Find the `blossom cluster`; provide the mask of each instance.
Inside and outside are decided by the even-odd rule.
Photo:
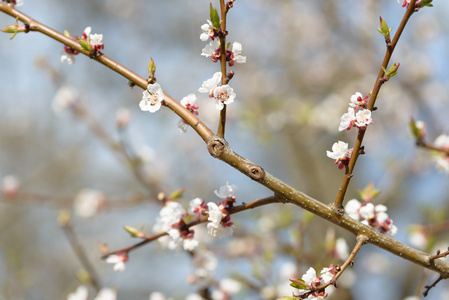
[[[91,34],[91,27],[86,27],[83,32],[81,37],[71,37],[67,31],[64,32],[65,36],[74,40],[78,41],[82,48],[92,52],[92,55],[98,55],[100,50],[104,49],[104,44],[102,43],[103,35],[101,34]],[[75,56],[79,54],[79,51],[70,47],[65,45],[60,59],[62,63],[63,62],[67,61],[68,64],[74,64],[76,60],[75,61]]]
[[[374,205],[370,202],[366,201],[362,203],[355,199],[352,199],[346,204],[345,209],[346,213],[352,218],[379,231],[380,233],[387,234],[393,237],[397,232],[397,227],[393,224],[393,220],[388,217],[387,211],[387,207],[383,205]]]
[[[289,279],[293,282],[290,285],[298,289],[298,295],[295,295],[295,297],[299,297],[302,299],[312,300],[323,299],[327,298],[328,294],[324,289],[316,290],[316,288],[330,281],[338,272],[337,268],[332,264],[327,268],[323,268],[320,273],[321,276],[317,276],[315,269],[311,267],[308,270],[302,277],[300,280]],[[303,297],[308,296],[305,298]]]
[[[201,93],[207,93],[210,98],[214,98],[216,107],[219,111],[223,109],[224,105],[228,105],[233,102],[236,96],[233,89],[227,84],[223,84],[225,81],[221,72],[216,72],[213,77],[203,82],[202,87],[197,90]],[[222,49],[220,42],[217,38],[219,34],[218,27],[213,25],[211,21],[207,20],[207,22],[201,26],[203,32],[200,36],[201,41],[206,41],[210,38],[212,41],[203,48],[201,55],[206,57],[210,57],[213,62],[216,62],[222,59]],[[239,42],[234,42],[230,51],[229,48],[229,43],[225,48],[225,58],[229,65],[232,66],[236,63],[246,63],[246,56],[241,55],[242,51],[242,46]]]
[[[341,118],[340,126],[339,127],[339,131],[348,130],[354,127],[361,129],[366,129],[367,125],[371,124],[373,122],[371,116],[371,111],[366,108],[369,95],[363,97],[361,93],[358,92],[351,96],[349,105],[348,112],[344,114]]]
[[[186,228],[182,217],[186,215],[186,212],[181,203],[174,201],[167,201],[163,208],[161,210],[157,219],[156,223],[153,227],[153,233],[167,232],[169,234],[158,239],[163,246],[169,249],[174,249],[182,244],[184,250],[191,251],[198,245],[198,241],[193,238],[194,234],[194,231]]]

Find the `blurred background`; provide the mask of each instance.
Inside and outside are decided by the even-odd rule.
[[[0,34],[0,177],[13,176],[20,182],[19,193],[14,197],[2,196],[0,203],[0,299],[66,299],[81,283],[83,265],[77,257],[69,236],[57,221],[61,208],[73,211],[70,227],[94,268],[101,285],[117,289],[119,299],[146,299],[156,290],[171,298],[181,299],[198,289],[198,285],[187,283],[197,265],[185,251],[166,251],[156,242],[132,252],[124,273],[117,273],[101,259],[100,243],[106,243],[111,251],[137,243],[123,229],[124,225],[136,226],[149,234],[161,207],[155,195],[185,188],[182,204],[196,197],[215,202],[220,201],[213,192],[227,182],[238,186],[237,204],[272,195],[270,191],[210,156],[203,141],[190,129],[184,134],[177,130],[179,118],[166,108],[152,115],[139,110],[142,90],[129,88],[125,79],[86,57],[78,55],[74,64],[61,63],[62,45],[38,33],[18,34],[12,41],[7,34]],[[395,32],[405,10],[395,0],[343,1],[236,1],[228,16],[228,42],[241,42],[248,63],[234,65],[235,76],[230,83],[238,97],[229,107],[226,138],[234,150],[294,187],[325,203],[334,202],[343,174],[325,154],[337,140],[354,144],[356,131],[338,132],[339,117],[347,111],[350,96],[357,92],[367,95],[374,84],[384,53],[385,41],[377,31],[380,15]],[[383,86],[364,142],[366,153],[358,161],[346,200],[357,198],[357,192],[371,182],[383,192],[374,202],[387,205],[389,215],[398,227],[397,240],[409,244],[412,224],[445,224],[449,199],[448,174],[438,170],[432,163],[432,152],[417,149],[408,126],[410,116],[426,122],[430,142],[443,133],[448,133],[449,81],[449,2],[434,1],[435,8],[426,8],[413,15],[391,61],[401,63],[399,74]],[[199,99],[199,118],[216,131],[219,113],[208,96],[197,92],[202,83],[220,68],[200,53],[206,42],[200,41],[201,26],[209,17],[209,1],[130,1],[106,0],[84,1],[25,1],[20,11],[60,32],[67,30],[73,36],[81,35],[85,27],[92,26],[92,33],[103,33],[104,54],[146,78],[149,57],[157,63],[157,81],[168,94],[179,101],[189,93],[196,93]],[[236,229],[232,238],[217,240],[204,237],[199,251],[210,251],[218,258],[211,289],[226,290],[224,279],[238,280],[239,288],[228,292],[234,299],[272,299],[293,292],[288,287],[288,276],[301,277],[311,265],[318,270],[338,261],[331,253],[336,238],[344,238],[351,248],[355,243],[355,237],[291,205],[273,205],[232,216]],[[342,279],[330,299],[399,299],[420,294],[437,276],[368,244],[358,253],[354,267]],[[74,200],[84,188],[101,192],[105,204],[95,216],[85,218],[74,211]],[[421,246],[426,252],[447,249],[448,237],[441,230]],[[431,299],[448,299],[449,285],[442,281],[430,294]],[[117,128],[116,113],[123,107],[130,112],[131,118],[125,127]],[[76,108],[60,109],[58,99],[70,97],[78,100]],[[12,24],[15,19],[0,13],[0,28]],[[129,158],[139,166],[138,176],[128,166]],[[127,151],[112,150],[111,141]],[[89,286],[92,300],[96,292]],[[196,229],[199,236],[205,227]]]

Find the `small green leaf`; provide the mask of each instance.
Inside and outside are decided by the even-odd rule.
[[[427,6],[428,7],[433,7],[432,3],[431,5],[430,3],[434,0],[422,0],[418,5],[421,7]]]
[[[291,281],[290,286],[291,286],[298,289],[309,290],[310,288],[306,285],[304,280],[302,279],[294,280],[296,279],[288,279]]]
[[[210,3],[210,20],[212,24],[214,29],[218,29],[220,26],[220,18],[216,9],[213,8],[212,3]]]
[[[92,49],[89,43],[82,39],[77,40],[79,41],[79,43],[83,49],[88,51],[92,51]]]
[[[131,226],[125,225],[124,228],[131,236],[132,237],[139,238],[143,238],[145,235],[144,236],[143,232],[136,228]]]
[[[64,30],[64,36],[71,38],[69,37],[71,37],[68,31],[66,30]]]
[[[181,189],[174,191],[170,193],[170,199],[173,200],[181,198],[185,190],[185,188],[181,188]]]

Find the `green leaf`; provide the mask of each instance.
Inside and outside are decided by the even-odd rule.
[[[140,230],[136,228],[131,226],[125,225],[124,228],[131,236],[131,237],[138,238],[143,238],[145,235]]]
[[[79,43],[83,49],[88,51],[92,51],[92,49],[89,43],[82,39],[77,40],[79,41]]]
[[[427,6],[428,7],[433,7],[432,3],[431,5],[430,3],[434,0],[422,0],[418,5],[421,7]]]
[[[291,282],[290,285],[291,286],[298,289],[309,290],[310,288],[306,285],[304,280],[302,279],[294,280],[296,279],[290,279]]]
[[[64,36],[71,38],[69,37],[71,37],[68,31],[66,30],[64,30]]]
[[[212,24],[214,29],[218,29],[220,26],[220,18],[216,9],[213,8],[212,3],[210,3],[210,20]]]

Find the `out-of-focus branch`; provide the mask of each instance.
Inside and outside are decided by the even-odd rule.
[[[142,77],[115,61],[103,54],[93,57],[90,56],[90,52],[82,48],[79,43],[48,27],[15,9],[12,4],[0,3],[0,11],[1,11],[28,25],[29,31],[34,31],[42,33],[72,48],[104,65],[129,80],[136,85],[145,90],[148,85],[148,81]],[[194,115],[174,99],[164,92],[164,105],[172,110],[189,124],[201,137],[206,142],[213,134],[211,130]]]

